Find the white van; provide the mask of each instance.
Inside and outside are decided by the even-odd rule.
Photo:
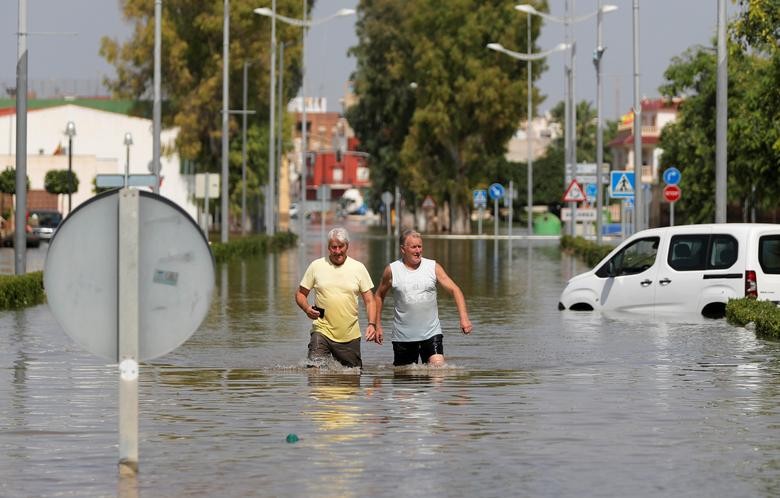
[[[649,229],[636,233],[618,246],[590,271],[571,278],[560,296],[559,310],[608,310],[665,314],[697,312],[707,317],[723,317],[728,299],[749,296],[778,303],[780,299],[780,224],[749,224],[727,223],[677,226]]]

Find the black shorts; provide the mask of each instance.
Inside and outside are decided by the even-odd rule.
[[[414,363],[418,363],[418,358],[423,363],[428,363],[429,358],[433,355],[438,354],[443,355],[443,334],[438,334],[428,339],[420,341],[404,342],[393,341],[394,360],[393,365],[398,366],[408,365]]]
[[[331,356],[347,367],[358,367],[362,368],[361,349],[361,340],[360,338],[344,343],[337,342],[330,339],[318,332],[311,332],[310,341],[308,347],[308,359],[315,362]]]

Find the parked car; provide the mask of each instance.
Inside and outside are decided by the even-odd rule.
[[[33,232],[37,234],[40,239],[47,241],[51,239],[63,218],[62,214],[56,210],[31,210],[28,217],[28,222],[32,228]]]
[[[780,303],[780,225],[772,224],[707,224],[657,228],[638,232],[619,245],[590,271],[571,278],[560,296],[559,310],[609,310],[665,314],[696,312],[708,317],[723,317],[728,299],[749,296]]]
[[[26,246],[35,248],[40,246],[40,237],[33,231],[31,226],[29,224],[25,226],[26,236]],[[14,231],[10,231],[0,230],[0,246],[7,247],[14,247],[14,240],[15,235]]]

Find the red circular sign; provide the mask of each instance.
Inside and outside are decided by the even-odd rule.
[[[678,201],[681,197],[681,190],[679,186],[675,185],[665,185],[663,192],[664,196],[667,202],[674,202]]]

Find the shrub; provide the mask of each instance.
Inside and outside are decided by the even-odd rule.
[[[587,240],[582,237],[574,237],[567,235],[563,235],[560,239],[560,245],[563,250],[568,251],[585,261],[589,266],[593,267],[615,248],[611,245],[603,244],[599,245],[594,242]]]
[[[217,262],[223,262],[235,258],[252,256],[269,252],[274,252],[295,246],[298,236],[291,232],[280,232],[271,237],[264,235],[255,235],[231,240],[226,243],[214,243],[210,246]]]
[[[43,273],[39,271],[21,275],[0,275],[0,309],[13,309],[40,304],[45,301],[45,295],[43,287]]]
[[[751,298],[729,299],[726,308],[726,319],[731,323],[738,326],[744,326],[749,323],[754,323],[756,335],[760,337],[775,339],[780,339],[780,309],[777,305],[770,301],[761,301]]]

